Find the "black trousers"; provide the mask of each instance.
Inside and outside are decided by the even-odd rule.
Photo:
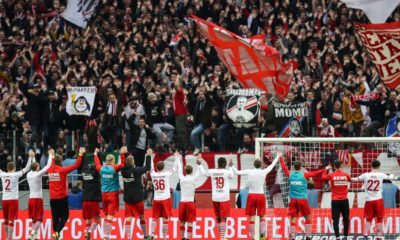
[[[133,154],[135,162],[135,166],[139,167],[143,167],[145,160],[145,158],[146,150],[143,150],[135,147],[133,150]]]
[[[43,127],[43,151],[47,151],[47,150],[49,146],[54,149],[55,149],[55,145],[57,136],[58,136],[57,127],[55,123],[49,123],[44,126]]]
[[[69,218],[69,213],[68,200],[66,196],[65,198],[59,199],[50,199],[50,203],[52,215],[53,225],[53,231],[59,233],[61,232]]]
[[[348,236],[349,220],[349,203],[347,199],[345,200],[332,200],[331,205],[332,216],[333,224],[335,235],[338,239],[339,235],[339,223],[340,215],[342,215],[343,219],[344,236]]]

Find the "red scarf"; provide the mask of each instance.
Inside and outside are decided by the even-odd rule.
[[[351,96],[350,101],[350,109],[355,109],[357,102],[355,101],[364,101],[377,100],[381,98],[380,94],[375,92],[370,92],[370,93],[362,95],[355,95]]]

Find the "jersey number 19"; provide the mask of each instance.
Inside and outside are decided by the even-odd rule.
[[[216,188],[219,189],[223,189],[224,187],[224,178],[222,177],[216,177],[215,180],[216,184]]]

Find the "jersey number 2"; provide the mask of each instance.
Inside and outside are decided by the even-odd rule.
[[[222,177],[216,177],[215,180],[216,184],[216,188],[219,189],[225,188],[224,187],[224,178]]]
[[[6,191],[10,191],[11,190],[10,187],[10,183],[11,183],[10,179],[6,179],[5,182],[5,189]]]
[[[368,186],[367,190],[370,191],[378,191],[378,189],[380,185],[380,184],[379,180],[368,180]]]
[[[154,189],[157,190],[161,190],[161,191],[165,189],[165,183],[163,179],[159,180],[154,180]]]

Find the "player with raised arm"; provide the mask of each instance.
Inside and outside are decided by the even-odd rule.
[[[104,227],[103,231],[105,240],[109,240],[110,235],[112,230],[112,225],[114,218],[115,214],[119,211],[119,192],[120,188],[119,183],[119,176],[118,172],[125,167],[125,156],[127,152],[127,147],[123,146],[120,150],[121,163],[117,165],[115,163],[115,158],[112,154],[106,155],[106,162],[103,166],[100,162],[98,155],[99,150],[100,149],[96,148],[94,154],[94,159],[96,170],[100,173],[101,181],[101,187],[103,206],[103,211],[106,216]]]
[[[85,148],[81,147],[79,150],[79,155],[76,161],[72,166],[62,167],[62,162],[63,160],[61,156],[57,155],[54,156],[51,167],[48,171],[49,179],[50,205],[51,209],[53,224],[53,230],[54,232],[52,237],[57,240],[60,239],[60,234],[65,225],[68,220],[69,216],[69,209],[67,196],[68,194],[68,180],[67,175],[72,171],[80,167],[82,161],[82,157],[86,150]]]
[[[0,171],[0,176],[2,183],[3,196],[2,201],[2,209],[3,213],[5,230],[6,234],[6,240],[13,240],[14,222],[18,217],[18,209],[19,187],[19,179],[26,173],[30,170],[32,161],[33,161],[35,154],[32,149],[29,152],[29,157],[26,166],[21,170],[16,172],[16,167],[14,162],[7,162],[7,172]]]
[[[82,180],[83,178],[82,187],[82,217],[85,221],[85,228],[84,232],[86,240],[90,240],[92,234],[95,230],[99,224],[101,220],[100,213],[100,202],[102,201],[101,190],[101,185],[100,174],[96,169],[95,164],[88,164],[82,168]]]
[[[138,218],[140,222],[141,229],[143,233],[144,239],[148,239],[146,228],[146,221],[144,215],[144,196],[145,196],[142,178],[142,175],[149,171],[151,163],[153,153],[151,149],[148,149],[145,158],[145,166],[141,167],[135,166],[135,160],[133,156],[128,156],[126,160],[126,165],[121,171],[123,179],[124,189],[125,213],[125,239],[130,240],[132,239],[132,233],[131,222],[133,218]]]
[[[380,163],[378,160],[374,160],[371,164],[372,170],[357,177],[350,180],[355,181],[363,181],[363,188],[366,193],[366,200],[364,208],[364,217],[366,220],[364,227],[364,239],[368,239],[370,229],[372,220],[376,217],[377,235],[380,239],[384,239],[383,236],[383,231],[382,224],[384,216],[384,202],[382,197],[383,187],[383,180],[399,180],[399,177],[395,177],[392,175],[388,175],[380,172]]]
[[[289,177],[289,196],[290,200],[289,207],[289,216],[291,217],[290,234],[290,239],[292,240],[296,238],[296,233],[297,221],[298,217],[304,217],[306,221],[305,224],[305,228],[306,240],[311,239],[310,234],[311,236],[311,211],[308,203],[307,194],[307,179],[314,177],[321,174],[325,171],[324,169],[316,171],[310,172],[302,172],[302,165],[301,161],[294,161],[294,171],[289,171],[285,163],[283,158],[280,158],[280,162],[285,175]]]
[[[30,239],[32,240],[36,239],[36,234],[42,223],[44,214],[43,200],[42,187],[42,178],[44,174],[46,174],[51,165],[54,158],[55,154],[53,149],[48,149],[48,160],[46,166],[42,169],[40,169],[40,164],[35,161],[35,153],[32,151],[29,152],[29,157],[33,160],[31,166],[31,171],[27,175],[27,179],[30,191],[29,199],[28,204],[28,215],[31,220],[33,224],[32,229],[30,235]]]
[[[250,224],[249,228],[251,240],[255,238],[255,217],[260,215],[261,240],[265,239],[267,226],[266,225],[266,201],[264,189],[265,181],[267,174],[270,173],[275,166],[279,159],[281,155],[279,152],[273,161],[267,168],[261,169],[262,165],[263,165],[261,160],[257,159],[254,161],[254,165],[255,169],[237,170],[230,160],[229,164],[232,168],[233,172],[238,175],[244,175],[248,176],[247,184],[249,187],[249,193],[246,205],[246,215],[250,217]]]
[[[220,157],[217,161],[218,169],[210,169],[206,172],[204,169],[200,169],[204,175],[211,177],[212,187],[212,196],[213,206],[214,212],[216,216],[220,238],[221,239],[225,239],[226,224],[226,220],[230,215],[230,185],[229,180],[233,178],[234,174],[233,173],[232,168],[226,169],[227,165],[227,161],[225,157]]]
[[[344,237],[343,240],[347,240],[348,235],[349,221],[349,217],[350,209],[349,211],[348,190],[348,186],[351,181],[350,175],[342,171],[342,162],[338,160],[334,162],[335,172],[328,174],[329,168],[325,169],[322,175],[322,180],[329,180],[332,194],[331,209],[334,230],[337,240],[340,239],[339,224],[340,214],[343,218],[343,232]]]
[[[189,165],[185,166],[185,176],[183,172],[182,165],[178,160],[178,171],[180,183],[181,191],[181,200],[179,204],[179,215],[180,227],[181,237],[183,240],[187,240],[191,239],[193,228],[193,223],[196,219],[196,209],[194,201],[194,197],[196,188],[196,181],[199,175],[200,171],[201,170],[197,170],[195,174],[193,174],[193,167]],[[201,166],[201,154],[199,154],[197,158],[197,162],[196,162],[200,169],[204,167]],[[184,237],[186,232],[187,238]]]
[[[153,210],[152,215],[153,219],[152,223],[150,227],[150,239],[156,236],[154,234],[157,222],[161,217],[163,220],[162,225],[161,230],[162,228],[163,239],[168,239],[168,223],[169,219],[172,215],[171,209],[170,188],[170,183],[169,179],[178,168],[178,161],[180,161],[180,155],[177,153],[175,153],[175,160],[173,168],[166,170],[164,161],[158,162],[156,166],[157,170],[156,172],[154,168],[153,158],[151,161],[151,165],[150,174],[152,183],[154,187],[154,191]]]

